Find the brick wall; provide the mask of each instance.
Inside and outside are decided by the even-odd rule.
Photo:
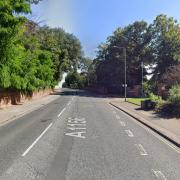
[[[42,90],[34,92],[30,94],[31,93],[25,93],[18,91],[5,91],[1,90],[0,93],[0,108],[4,108],[12,105],[23,104],[23,103],[32,99],[37,99],[47,95],[51,93],[52,93],[53,90],[51,89],[45,89],[47,90]]]

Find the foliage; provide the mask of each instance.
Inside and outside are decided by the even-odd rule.
[[[166,72],[162,75],[161,82],[167,86],[168,87],[172,87],[174,85],[180,84],[180,63],[179,65],[175,65],[168,68]]]
[[[154,91],[157,89],[157,85],[162,81],[166,83],[171,86],[179,82],[179,77],[180,49],[180,26],[177,21],[170,17],[170,18],[165,15],[160,15],[155,18],[153,23],[149,24],[144,21],[137,21],[122,28],[122,27],[117,28],[112,35],[108,37],[106,42],[102,44],[98,47],[97,56],[92,64],[89,69],[88,79],[92,81],[92,85],[108,87],[108,86],[117,87],[121,87],[124,83],[124,76],[125,70],[124,66],[125,62],[125,51],[126,49],[127,79],[127,83],[128,87],[132,87],[140,84],[142,79],[141,72],[142,68],[140,63],[143,62],[145,67],[143,76],[145,81],[145,75],[152,74],[153,76],[151,79],[150,84],[144,84],[144,88],[148,91],[145,93],[149,94],[149,89]],[[153,72],[147,74],[147,67]],[[123,89],[121,92],[123,93]]]
[[[168,100],[170,103],[177,104],[178,105],[179,104],[180,106],[180,85],[176,85],[172,87],[169,91],[170,94]]]
[[[123,28],[118,28],[113,34],[113,35],[108,37],[106,43],[99,46],[98,48],[97,57],[95,60],[95,65],[94,70],[96,74],[97,80],[97,84],[105,86],[113,85],[117,84],[117,86],[122,86],[124,83],[124,71],[125,55],[124,51],[126,48],[127,74],[127,84],[131,87],[135,85],[140,84],[141,80],[141,62],[143,61],[145,65],[150,62],[152,57],[151,48],[149,45],[151,39],[152,33],[146,22],[142,21],[138,21]],[[147,72],[144,68],[144,76]]]
[[[19,29],[19,28],[25,20],[25,18],[19,14],[25,13],[29,13],[30,11],[30,5],[28,1],[24,0],[19,1],[17,0],[8,0],[4,1],[0,1],[0,25],[0,62],[5,64],[9,62],[12,51],[12,47],[15,40],[15,35],[18,33]]]
[[[152,93],[149,94],[149,99],[154,102],[158,102],[156,101],[163,99],[161,97],[156,95]]]
[[[75,71],[68,73],[67,78],[66,76],[64,87],[74,88],[81,89],[87,86],[87,78],[86,74],[82,73],[80,74]]]
[[[151,86],[149,82],[148,81],[144,81],[146,82],[143,82],[143,88],[145,97],[149,97],[149,96],[151,92]]]
[[[0,47],[0,88],[7,89],[13,89],[23,91],[30,91],[30,92],[41,89],[54,87],[61,78],[62,73],[65,71],[69,71],[72,69],[77,69],[78,65],[81,65],[81,59],[83,58],[83,54],[81,49],[81,45],[78,39],[74,35],[67,33],[63,30],[59,28],[50,28],[46,26],[41,27],[34,22],[27,20],[23,15],[31,12],[31,3],[38,3],[40,0],[7,0],[5,1],[0,1]]]
[[[171,117],[180,117],[180,85],[177,85],[173,86],[170,90],[170,95],[167,101],[162,101],[162,100],[158,102],[156,107],[156,111],[162,114],[163,115]]]
[[[180,60],[180,29],[179,25],[176,20],[172,19],[174,18],[169,18],[165,15],[161,15],[157,16],[153,24],[151,25],[154,33],[154,35],[152,40],[153,52],[155,56],[154,61],[155,65],[156,64],[153,75],[153,81],[159,81],[164,73],[166,72],[169,67],[175,65],[179,64]]]

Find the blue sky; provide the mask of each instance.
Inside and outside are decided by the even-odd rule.
[[[38,21],[42,21],[46,24],[52,27],[62,27],[66,31],[72,33],[78,37],[81,42],[86,56],[93,57],[95,56],[95,51],[98,45],[106,40],[107,36],[111,35],[114,30],[118,27],[127,25],[137,20],[144,20],[148,22],[152,22],[156,15],[161,14],[167,14],[168,16],[172,16],[180,22],[180,1],[178,0],[119,0],[43,0],[39,5],[33,6],[33,10],[32,19]]]

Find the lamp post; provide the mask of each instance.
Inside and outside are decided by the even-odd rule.
[[[124,99],[126,103],[127,99],[127,59],[126,48],[124,47],[113,46],[114,48],[123,49],[124,61],[124,73],[125,71],[124,76]]]
[[[144,97],[144,93],[143,84],[144,83],[143,78],[144,74],[144,70],[143,67],[144,69],[144,64],[142,60],[141,64],[142,72],[142,83],[141,87],[142,85],[141,89],[141,93],[142,99]]]

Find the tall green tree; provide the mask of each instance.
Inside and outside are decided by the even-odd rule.
[[[155,18],[153,25],[151,25],[154,32],[154,36],[151,43],[154,50],[154,64],[156,64],[153,74],[154,74],[153,80],[158,81],[160,80],[162,76],[167,70],[170,66],[176,65],[180,63],[180,27],[177,21],[172,18],[170,18],[165,15],[160,15]]]
[[[113,85],[117,84],[118,86],[124,83],[124,64],[125,58],[124,49],[126,49],[126,53],[128,82],[129,86],[132,86],[140,83],[141,79],[141,62],[144,62],[144,64],[150,63],[153,56],[152,49],[150,43],[152,36],[152,31],[151,27],[149,27],[147,23],[143,21],[138,21],[134,23],[127,26],[123,28],[118,28],[112,35],[107,38],[107,42],[99,47],[98,54],[96,60],[100,61],[97,65],[96,71],[97,75],[97,81],[101,84],[106,86],[112,83]]]
[[[27,0],[7,0],[5,1],[0,1],[0,29],[0,80],[0,86],[4,88],[6,88],[10,87],[11,83],[10,76],[11,76],[10,71],[10,65],[12,62],[13,57],[14,59],[14,54],[16,50],[15,46],[16,42],[16,36],[19,32],[20,28],[25,21],[27,19],[21,14],[26,14],[31,12],[30,6],[30,2]]]

